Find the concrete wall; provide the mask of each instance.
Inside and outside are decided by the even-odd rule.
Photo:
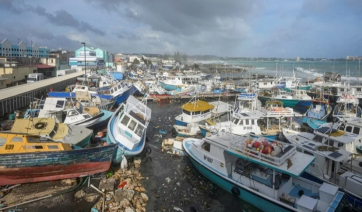
[[[15,66],[17,67],[0,67],[0,76],[4,78],[7,78],[6,83],[6,84],[10,85],[17,84],[17,82],[24,80],[24,81],[26,80],[26,76],[30,73],[33,73],[33,67]],[[35,68],[36,70],[36,67]]]

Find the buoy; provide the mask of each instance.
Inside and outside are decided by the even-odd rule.
[[[234,194],[237,198],[240,194],[240,191],[235,185],[233,188],[232,186],[231,193]]]

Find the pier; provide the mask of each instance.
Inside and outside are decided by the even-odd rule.
[[[29,106],[30,102],[34,101],[35,98],[45,98],[50,89],[57,91],[64,90],[68,85],[76,83],[78,77],[84,74],[84,72],[75,72],[77,73],[72,73],[64,76],[60,76],[43,80],[37,82],[20,85],[3,89],[0,90],[0,118],[7,114],[19,109]]]

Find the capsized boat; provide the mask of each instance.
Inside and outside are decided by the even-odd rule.
[[[85,147],[90,144],[90,140],[93,134],[93,131],[82,126],[69,125],[62,123],[58,123],[52,118],[32,118],[28,119],[16,119],[10,131],[11,133],[15,133],[34,136],[39,136],[41,140],[45,141],[50,140],[54,142],[60,142],[78,146],[79,147]]]
[[[98,147],[86,148],[82,148],[76,147],[68,143],[49,141],[44,141],[42,137],[21,133],[0,132],[0,186],[45,181],[64,179],[70,178],[83,177],[107,171],[111,165],[111,161],[116,145],[110,145]],[[28,126],[23,124],[23,127]]]
[[[142,152],[144,148],[146,140],[146,133],[151,117],[151,110],[146,104],[147,100],[140,101],[133,96],[130,96],[127,101],[121,104],[116,111],[112,116],[108,124],[107,129],[107,134],[106,138],[108,144],[117,144],[118,148],[116,153],[113,158],[113,162],[117,163],[121,162],[123,155],[127,157],[131,157],[137,155]]]
[[[313,163],[315,157],[298,152],[295,146],[293,145],[275,141],[269,142],[260,138],[253,138],[249,136],[239,136],[227,133],[216,135],[212,135],[203,139],[189,138],[184,139],[183,145],[193,164],[205,177],[225,190],[233,194],[237,197],[265,211],[337,211],[341,210],[344,193],[338,190],[338,187],[327,183],[320,184],[300,177],[304,170]]]

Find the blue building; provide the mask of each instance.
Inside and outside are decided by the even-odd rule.
[[[11,44],[11,43],[6,37],[0,44],[0,56],[7,57],[29,57],[48,58],[49,56],[49,52],[48,48],[44,47],[38,47],[37,43],[32,43],[30,47],[26,45],[28,44],[22,41],[17,44]]]

